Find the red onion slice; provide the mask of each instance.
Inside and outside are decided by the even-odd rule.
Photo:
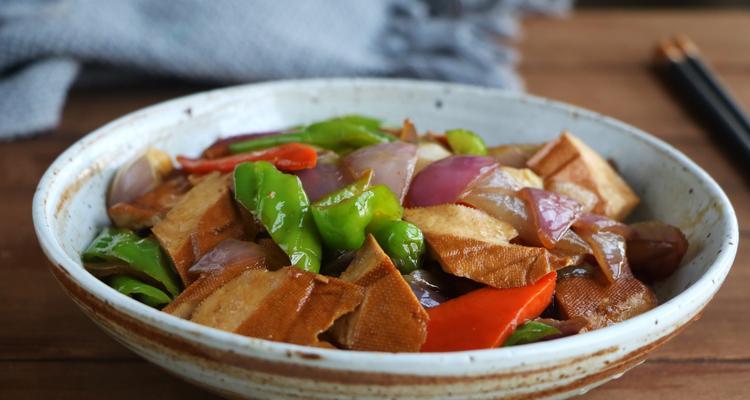
[[[336,163],[318,163],[315,168],[302,170],[295,173],[299,178],[307,195],[310,202],[314,202],[328,194],[345,186],[351,182],[349,178]]]
[[[593,251],[594,256],[607,281],[611,283],[621,278],[632,276],[627,262],[626,251],[626,241],[621,235],[611,232],[606,232],[602,231],[597,233],[585,233],[580,236],[589,243]]]
[[[204,274],[226,268],[230,266],[243,264],[248,265],[265,262],[266,252],[262,247],[255,243],[233,239],[226,239],[217,245],[197,261],[193,266],[189,268],[188,273],[195,279]]]
[[[414,144],[397,141],[396,142],[386,143],[365,147],[351,153],[343,159],[343,164],[353,178],[357,178],[369,169],[373,170],[372,185],[386,185],[402,203],[412,179],[417,158],[416,154],[417,148]]]
[[[108,207],[118,203],[129,203],[146,193],[157,187],[161,182],[163,177],[167,175],[173,168],[170,156],[161,150],[150,148],[144,153],[126,164],[118,170],[113,180],[109,190],[108,201]]]
[[[573,224],[573,229],[580,233],[594,233],[602,231],[616,233],[626,238],[630,236],[631,232],[631,228],[624,224],[602,215],[589,213],[583,213]]]
[[[494,168],[498,168],[498,164],[490,158],[474,156],[451,156],[431,164],[415,176],[409,189],[406,203],[412,207],[424,207],[455,202],[466,189],[469,184],[483,174]]]
[[[575,221],[577,220],[581,213],[582,207],[578,202],[566,196],[557,193],[529,187],[526,187],[520,190],[519,195],[524,201],[533,218],[536,230],[539,240],[547,249],[554,249],[556,244]]]

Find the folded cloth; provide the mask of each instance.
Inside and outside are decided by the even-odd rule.
[[[322,0],[318,1],[262,0],[1,0],[0,5],[0,140],[23,136],[51,129],[57,125],[67,92],[84,64],[103,65],[118,73],[135,70],[152,75],[219,84],[306,77],[361,76],[395,76],[454,81],[518,89],[522,86],[513,68],[517,55],[499,40],[517,34],[517,17],[530,13],[557,14],[569,9],[571,0]]]

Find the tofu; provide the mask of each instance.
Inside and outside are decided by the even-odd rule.
[[[623,220],[639,202],[639,198],[607,161],[576,137],[564,131],[560,137],[548,143],[528,160],[527,166],[536,173],[543,177],[545,181],[545,186],[549,186],[557,182],[571,182],[591,191],[598,197],[598,202],[593,208],[593,212],[617,220]]]
[[[303,271],[294,267],[285,267],[276,271],[258,270],[247,270],[208,296],[194,311],[191,320],[197,323],[239,334],[264,339],[303,345],[328,347],[327,343],[319,339],[319,335],[331,327],[336,319],[354,310],[362,301],[364,296],[363,289],[356,285],[334,278]]]
[[[568,265],[571,260],[567,258],[553,256],[545,248],[521,246],[509,243],[517,234],[514,228],[508,223],[498,220],[479,210],[454,204],[421,208],[405,209],[404,220],[413,223],[421,229],[433,257],[438,261],[445,272],[489,285],[498,288],[510,288],[530,285],[548,273]]]
[[[396,352],[418,352],[426,339],[428,315],[389,257],[384,253],[372,235],[368,235],[364,245],[357,253],[351,264],[341,275],[341,279],[363,287],[365,292],[363,301],[357,310],[337,321],[330,333],[343,348],[354,350]]]
[[[183,290],[172,302],[161,310],[181,318],[190,319],[194,311],[201,302],[216,290],[246,271],[252,269],[263,270],[267,269],[271,270],[280,268],[279,259],[262,245],[250,242],[240,242],[245,247],[242,257],[225,262],[200,275],[197,279]],[[221,259],[223,254],[217,254],[223,252],[223,245],[228,241],[234,241],[239,244],[235,239],[229,239],[217,246],[200,260],[199,264],[216,253],[215,259]],[[288,261],[283,265],[288,265]]]
[[[628,276],[616,280],[610,284],[600,282],[593,276],[573,276],[559,278],[556,287],[556,303],[563,319],[569,319],[582,317],[589,321],[592,328],[597,329],[628,319],[647,311],[657,306],[658,302],[656,297],[652,290],[635,278]]]
[[[200,258],[220,242],[228,238],[240,238],[243,234],[243,224],[231,197],[229,186],[229,175],[221,175],[216,172],[208,175],[185,195],[166,215],[163,219],[152,228],[152,232],[171,259],[184,285],[188,286],[193,280],[186,271]]]
[[[523,187],[530,187],[540,189],[544,189],[544,183],[542,178],[537,175],[531,170],[527,168],[518,168],[503,166],[501,166],[500,169],[508,174],[513,178]]]

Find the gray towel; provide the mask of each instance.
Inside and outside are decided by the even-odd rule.
[[[51,129],[57,125],[67,92],[84,64],[103,66],[117,74],[137,71],[151,75],[218,84],[305,77],[362,76],[395,76],[454,81],[518,89],[522,86],[513,68],[516,55],[511,49],[500,44],[500,39],[517,34],[517,18],[528,13],[558,14],[570,9],[569,0],[159,0],[1,0],[0,5],[0,140],[23,136]]]

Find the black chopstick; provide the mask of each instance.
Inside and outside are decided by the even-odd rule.
[[[664,64],[666,73],[697,107],[701,114],[705,116],[711,124],[711,133],[726,141],[742,158],[745,163],[750,164],[750,123],[745,124],[747,117],[735,101],[729,97],[728,93],[708,69],[703,65],[703,70],[695,66],[703,62],[691,62],[687,54],[680,49],[673,41],[663,41],[659,47],[657,53],[662,64]]]
[[[677,46],[685,55],[687,61],[690,65],[711,88],[712,90],[719,98],[725,106],[743,126],[746,132],[750,133],[750,119],[739,104],[734,98],[726,87],[722,84],[717,75],[713,73],[707,64],[702,60],[698,46],[688,37],[683,34],[675,36],[675,42]]]

